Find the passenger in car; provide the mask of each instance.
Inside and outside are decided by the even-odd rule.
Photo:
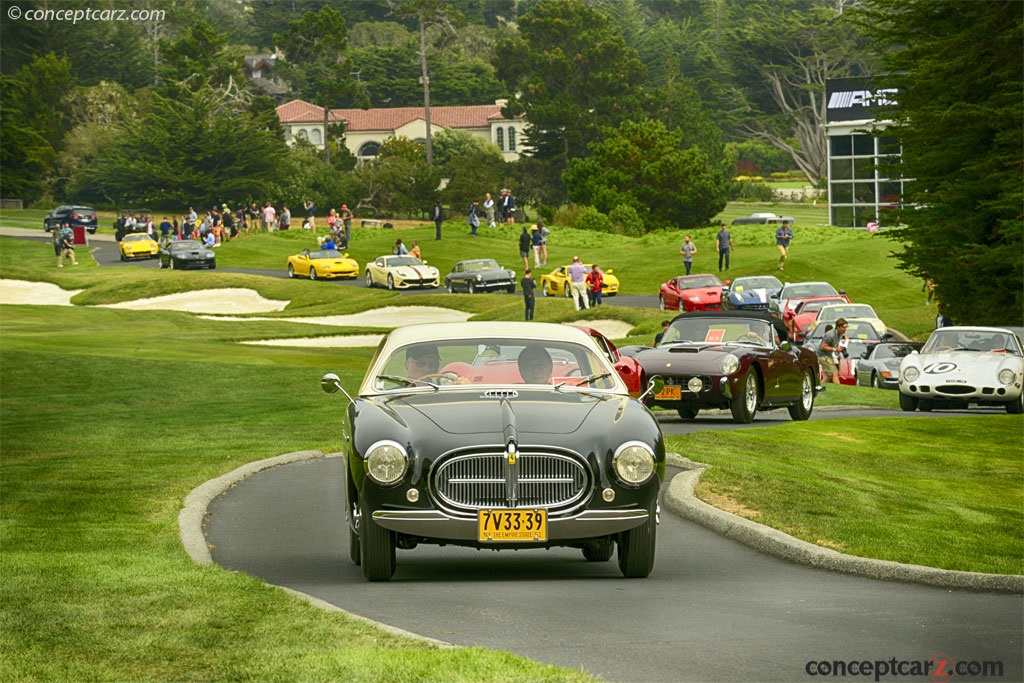
[[[545,384],[550,382],[553,365],[550,354],[541,346],[526,346],[519,354],[517,358],[519,373],[525,383],[530,384]]]
[[[439,373],[440,361],[438,347],[431,345],[419,345],[406,350],[405,368],[408,377],[414,379],[420,379]]]

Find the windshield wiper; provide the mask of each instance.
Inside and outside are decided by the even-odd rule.
[[[425,380],[411,378],[391,375],[386,375],[382,374],[377,376],[377,380],[386,380],[398,383],[407,386],[427,385],[435,389],[435,391],[440,389],[439,385],[433,383]]]
[[[579,381],[571,383],[571,386],[580,387],[585,384],[590,388],[589,385],[597,380],[609,377],[613,373],[607,372],[602,373],[598,373],[583,377]],[[558,384],[554,387],[556,390],[562,387],[570,384],[567,380]]]

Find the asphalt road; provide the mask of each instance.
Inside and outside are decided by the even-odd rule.
[[[1020,596],[976,593],[878,581],[790,564],[719,536],[662,509],[655,568],[648,580],[623,580],[614,562],[588,563],[574,550],[492,552],[450,547],[424,546],[399,553],[397,573],[391,583],[367,583],[348,557],[340,458],[326,458],[287,465],[253,475],[217,498],[211,506],[206,530],[216,563],[316,597],[362,616],[444,642],[506,650],[544,662],[584,669],[614,682],[815,680],[805,669],[810,661],[890,660],[920,662],[942,655],[959,662],[1000,662],[1002,678],[958,676],[953,680],[1024,680],[1024,613]],[[726,419],[708,417],[696,424],[668,418],[665,431],[736,427]],[[812,420],[849,415],[820,411]],[[774,422],[770,415],[752,426]]]

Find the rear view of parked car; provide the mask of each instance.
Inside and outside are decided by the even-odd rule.
[[[44,230],[48,232],[61,227],[66,222],[72,228],[79,227],[83,228],[90,234],[96,234],[98,224],[96,210],[89,207],[73,205],[62,205],[55,209],[44,218]]]

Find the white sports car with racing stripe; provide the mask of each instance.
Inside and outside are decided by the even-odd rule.
[[[1003,328],[954,326],[936,329],[920,351],[910,353],[900,364],[899,377],[900,405],[902,410],[910,412],[919,409],[926,412],[936,408],[966,408],[971,404],[986,406],[1004,406],[1009,414],[1023,413],[1022,392],[1024,385],[1024,353],[1019,339],[1009,330]]]
[[[413,287],[428,287],[437,288],[440,284],[439,271],[435,268],[415,257],[410,255],[384,255],[367,264],[365,272],[365,280],[367,288],[377,285],[385,286],[388,290],[405,289]]]

